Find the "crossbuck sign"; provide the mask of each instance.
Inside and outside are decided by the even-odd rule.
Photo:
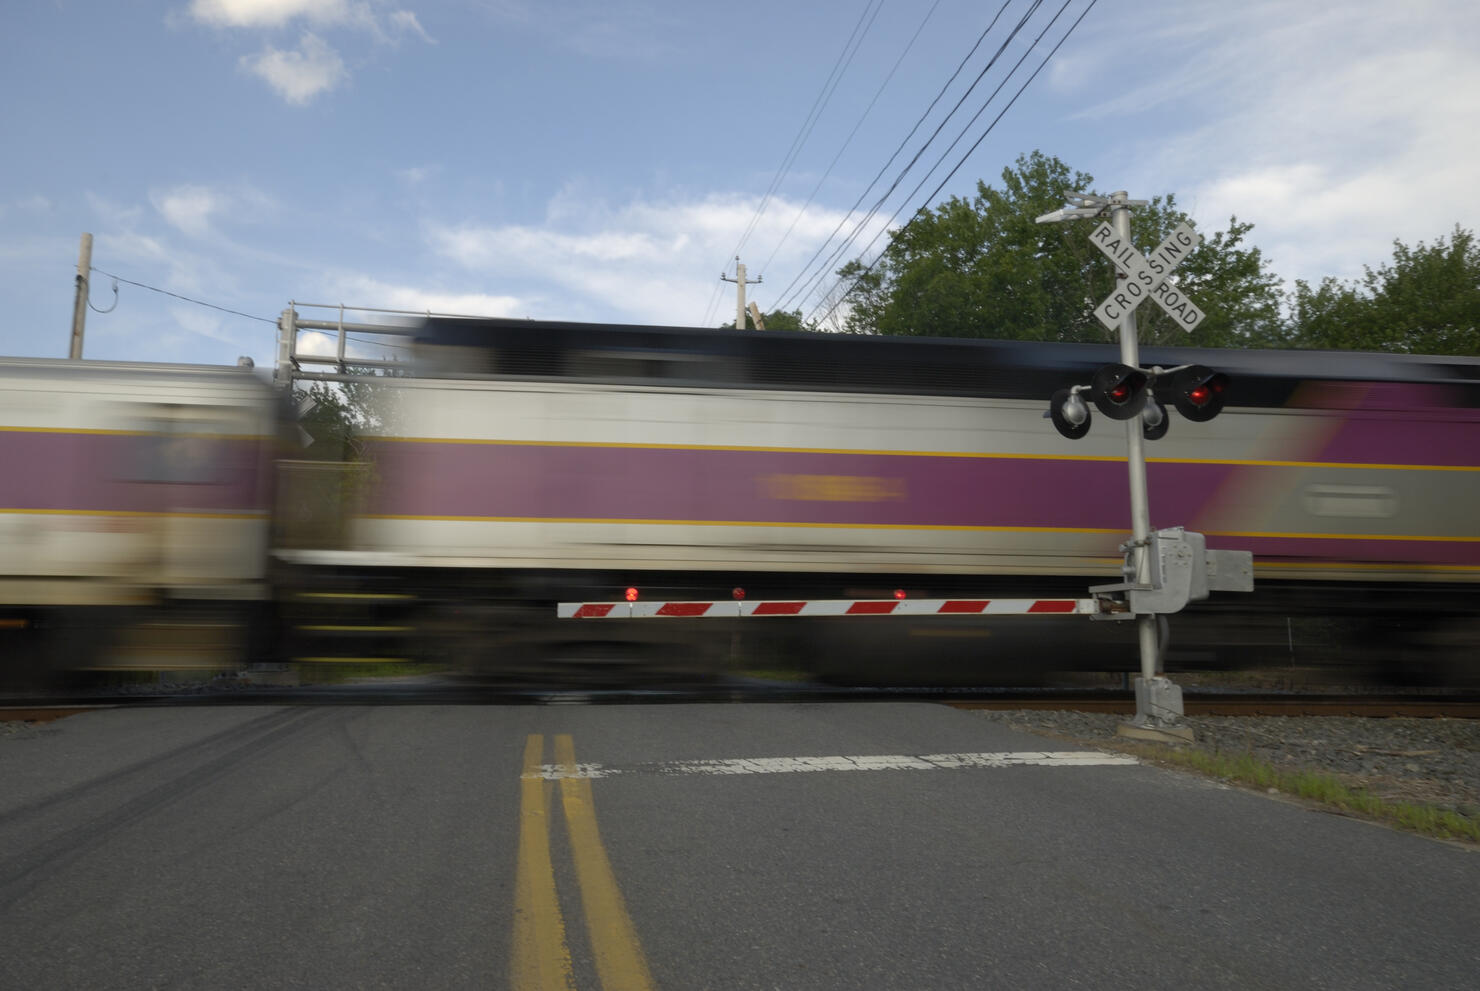
[[[1152,299],[1185,330],[1190,332],[1201,323],[1205,315],[1190,299],[1166,281],[1172,271],[1203,239],[1186,221],[1178,226],[1148,257],[1141,255],[1129,241],[1118,238],[1109,222],[1103,222],[1090,235],[1091,242],[1124,271],[1126,276],[1094,312],[1096,316],[1111,332],[1119,329],[1122,319],[1148,297]]]

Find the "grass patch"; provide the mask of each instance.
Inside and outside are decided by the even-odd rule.
[[[1271,789],[1367,818],[1387,823],[1429,836],[1480,843],[1480,823],[1452,810],[1424,804],[1387,800],[1367,790],[1350,786],[1335,776],[1325,772],[1302,770],[1286,770],[1248,754],[1227,754],[1196,749],[1126,743],[1115,747],[1154,761],[1192,770],[1233,783],[1266,790]]]

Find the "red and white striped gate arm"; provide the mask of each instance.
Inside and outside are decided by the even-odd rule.
[[[567,602],[557,604],[557,617],[563,619],[696,618],[727,618],[805,616],[868,616],[1023,615],[1091,615],[1101,611],[1096,599],[1047,599],[1020,598],[1014,599],[881,599],[710,601]]]

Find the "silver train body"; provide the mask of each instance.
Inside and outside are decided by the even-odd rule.
[[[4,604],[16,617],[59,606],[186,602],[207,622],[236,610],[242,628],[272,627],[263,649],[289,657],[438,658],[558,680],[559,658],[618,659],[723,655],[719,663],[761,665],[779,656],[814,658],[832,677],[889,680],[887,655],[930,653],[952,681],[987,683],[1006,667],[1133,667],[1133,648],[1099,624],[1068,618],[1023,625],[765,621],[735,629],[683,623],[594,631],[554,621],[556,601],[618,599],[629,586],[645,597],[756,598],[1077,594],[1117,570],[1128,524],[1123,427],[1102,420],[1078,443],[1061,438],[1043,417],[1048,395],[1114,356],[1098,347],[602,327],[510,321],[430,321],[418,341],[415,375],[377,379],[363,463],[329,467],[283,458],[279,399],[244,372],[86,363],[8,361],[0,440],[25,461],[55,457],[89,465],[0,489]],[[1230,407],[1210,423],[1179,422],[1149,448],[1152,524],[1202,530],[1211,546],[1254,551],[1256,595],[1211,603],[1178,622],[1185,656],[1224,662],[1253,650],[1329,653],[1333,637],[1383,644],[1394,664],[1412,664],[1468,642],[1480,572],[1480,386],[1474,362],[1375,355],[1148,351],[1147,361],[1169,366],[1194,358],[1233,376]],[[132,466],[108,480],[102,438]],[[356,632],[315,639],[310,629]]]

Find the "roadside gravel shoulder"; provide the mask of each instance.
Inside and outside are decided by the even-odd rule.
[[[1205,716],[1186,719],[1196,735],[1192,745],[1176,745],[1230,757],[1251,756],[1286,771],[1314,771],[1332,775],[1350,787],[1364,789],[1385,800],[1417,803],[1455,812],[1480,823],[1480,720],[1440,719],[1327,717],[1245,717]],[[1092,747],[1145,754],[1144,745],[1133,745],[1115,732],[1126,716],[1069,711],[976,710],[981,716],[1017,729]]]

